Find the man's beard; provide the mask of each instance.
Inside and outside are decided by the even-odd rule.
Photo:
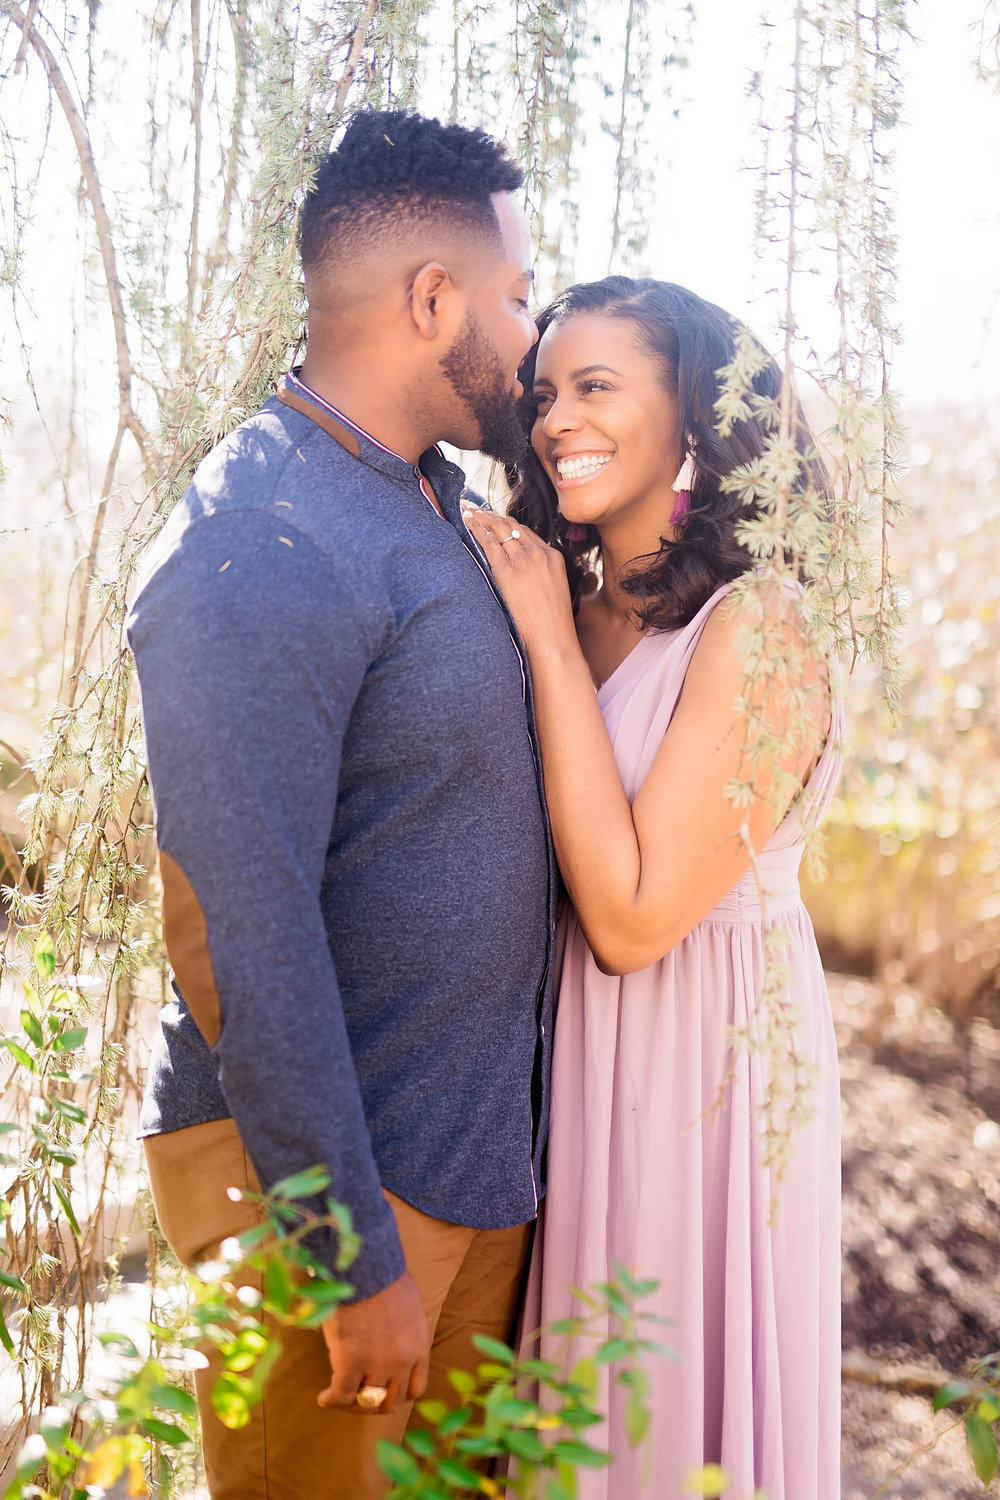
[[[443,372],[460,399],[472,414],[478,427],[479,447],[484,454],[505,464],[514,464],[527,451],[527,438],[519,421],[513,389],[508,384],[500,359],[478,320],[469,311],[460,333],[440,361]]]

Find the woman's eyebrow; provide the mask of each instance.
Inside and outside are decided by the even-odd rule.
[[[571,380],[578,381],[590,375],[601,372],[623,378],[620,372],[609,366],[597,364],[584,367],[571,372]],[[553,385],[551,380],[543,376],[536,376],[534,386]]]
[[[596,364],[581,368],[573,372],[571,378],[575,380],[578,380],[598,372],[608,373],[617,376],[621,379],[621,373],[612,367],[601,364]]]

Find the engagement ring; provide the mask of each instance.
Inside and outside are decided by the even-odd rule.
[[[519,539],[520,535],[520,531],[515,527],[507,537],[500,539],[500,544],[502,545],[511,540]]]

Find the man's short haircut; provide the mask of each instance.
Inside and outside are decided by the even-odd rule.
[[[354,116],[338,147],[327,155],[304,202],[300,227],[300,249],[304,269],[319,267],[326,260],[352,259],[401,230],[418,224],[444,220],[500,243],[500,230],[491,194],[519,189],[523,172],[504,145],[483,132],[400,110],[360,112]]]

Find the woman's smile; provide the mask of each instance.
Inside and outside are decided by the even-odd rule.
[[[605,469],[614,456],[613,451],[595,451],[589,450],[554,456],[550,461],[555,470],[554,481],[558,488],[577,487],[590,481]]]

